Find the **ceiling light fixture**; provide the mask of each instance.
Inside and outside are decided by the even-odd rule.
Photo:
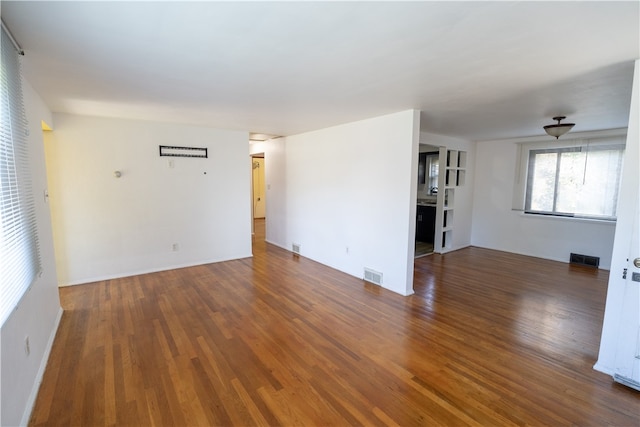
[[[564,116],[557,116],[552,118],[558,122],[557,124],[548,125],[544,126],[544,129],[548,135],[558,138],[566,133],[576,125],[573,123],[560,123],[562,119],[563,120],[567,118]]]

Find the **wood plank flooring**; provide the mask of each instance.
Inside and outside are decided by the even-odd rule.
[[[640,426],[640,393],[613,383],[610,377],[591,369],[597,358],[608,272],[471,247],[442,256],[436,254],[416,260],[415,296],[402,297],[263,242],[259,221],[252,258],[59,289],[64,313],[31,419],[30,425],[111,425],[222,426],[453,425],[458,426],[545,425]]]

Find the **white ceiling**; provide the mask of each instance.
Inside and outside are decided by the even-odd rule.
[[[24,75],[53,111],[90,115],[169,121],[280,135],[289,135],[408,109],[422,110],[421,130],[473,140],[481,140],[538,135],[554,115],[566,115],[578,131],[627,127],[634,60],[639,58],[639,1],[621,2],[256,2],[2,2],[0,14],[26,52],[23,64]]]

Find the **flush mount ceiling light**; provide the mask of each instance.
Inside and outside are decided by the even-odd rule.
[[[557,124],[548,125],[544,126],[544,129],[548,135],[558,138],[568,132],[576,124],[570,123],[560,123],[562,119],[563,120],[567,118],[564,116],[557,116],[552,118],[558,122]]]

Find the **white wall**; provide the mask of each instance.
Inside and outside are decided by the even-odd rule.
[[[516,165],[518,161],[518,142],[531,142],[532,138],[514,140],[478,142],[476,148],[476,165],[473,215],[472,244],[476,246],[505,251],[559,261],[568,262],[571,252],[600,257],[600,268],[610,269],[615,223],[611,222],[527,215],[521,212],[512,210],[514,183],[516,179]],[[585,137],[590,134],[582,133]]]
[[[54,118],[54,130],[46,142],[46,151],[59,284],[75,284],[160,270],[251,256],[250,164],[249,160],[248,133],[174,124],[56,114]],[[208,158],[159,157],[159,145],[208,147]],[[116,169],[123,174],[119,179],[114,176]],[[178,244],[179,251],[173,251],[173,244]]]
[[[43,102],[27,82],[23,80],[23,90],[25,109],[29,123],[29,159],[31,167],[42,268],[42,273],[21,300],[16,309],[2,326],[0,333],[0,377],[1,381],[0,398],[0,425],[7,426],[26,424],[30,415],[62,312],[59,301],[49,208],[43,195],[47,185],[44,156],[43,135],[41,128],[41,120],[51,124],[51,114]],[[25,354],[25,339],[28,335],[30,346],[30,355]]]
[[[267,240],[290,251],[293,243],[301,244],[301,255],[357,277],[363,277],[364,267],[383,273],[383,287],[407,296],[413,292],[413,245],[415,230],[415,198],[417,183],[417,167],[419,112],[411,110],[270,141],[264,146],[267,190]]]

